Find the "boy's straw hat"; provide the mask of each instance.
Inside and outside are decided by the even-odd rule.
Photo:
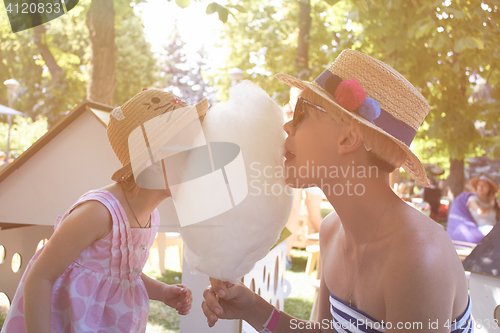
[[[155,89],[144,89],[121,106],[114,109],[111,114],[110,121],[107,128],[107,132],[108,140],[113,150],[123,166],[112,175],[112,180],[119,182],[133,174],[129,153],[129,151],[141,151],[141,146],[145,142],[130,142],[130,144],[138,145],[135,147],[129,147],[129,137],[132,131],[142,126],[143,133],[146,134],[143,124],[147,122],[148,129],[146,137],[146,146],[142,150],[160,146],[176,135],[186,126],[198,117],[201,122],[208,109],[208,103],[206,99],[194,106],[190,107],[174,95],[170,93]],[[159,117],[164,114],[185,107],[187,112],[176,113],[172,120],[167,117]],[[149,121],[156,117],[159,121]],[[193,108],[197,108],[193,114]],[[149,156],[147,151],[145,156]]]
[[[423,186],[430,186],[423,165],[409,147],[419,127],[430,110],[429,105],[423,96],[413,85],[394,69],[380,61],[362,53],[352,50],[344,50],[326,70],[312,82],[304,81],[285,74],[276,74],[277,78],[287,84],[302,90],[309,89],[357,120],[383,134],[401,147],[406,154],[406,159],[402,167],[417,183]]]
[[[471,184],[475,189],[477,188],[477,184],[479,180],[483,180],[489,183],[490,187],[493,191],[493,193],[496,193],[497,192],[499,188],[498,186],[492,177],[487,174],[484,173],[479,176],[480,177],[475,177],[471,179]]]

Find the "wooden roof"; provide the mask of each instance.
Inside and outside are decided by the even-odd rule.
[[[493,276],[500,278],[500,223],[497,223],[493,229],[484,237],[471,253],[463,262],[464,270],[476,273]]]
[[[90,101],[83,101],[70,112],[14,161],[0,171],[0,229],[32,225],[53,225],[57,215],[61,215],[86,191],[105,186],[112,182],[110,177],[121,165],[107,141],[106,129],[113,107]],[[167,198],[158,207],[161,218],[160,231],[178,231],[179,224],[172,198]]]
[[[17,158],[0,171],[0,182],[1,182],[17,169],[19,168],[49,142],[76,119],[85,111],[90,110],[96,117],[103,125],[105,128],[107,125],[106,118],[103,114],[99,114],[99,112],[108,113],[107,119],[109,120],[109,114],[113,109],[113,107],[99,103],[87,100],[84,100],[63,118],[59,121],[46,133],[39,139]],[[94,108],[98,110],[91,110]]]

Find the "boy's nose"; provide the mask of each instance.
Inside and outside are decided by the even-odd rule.
[[[294,135],[295,131],[295,128],[293,126],[292,121],[293,123],[293,118],[292,118],[284,124],[283,128],[285,132],[286,132],[288,136],[290,136]]]

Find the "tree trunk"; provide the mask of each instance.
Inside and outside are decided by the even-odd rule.
[[[449,182],[449,186],[454,198],[458,197],[457,196],[464,191],[465,182],[464,171],[464,159],[457,160],[450,157],[450,169]]]
[[[59,80],[63,80],[64,76],[64,71],[57,63],[50,50],[46,44],[44,39],[45,35],[45,27],[41,25],[34,27],[34,40],[38,50],[48,68],[52,78],[53,82],[57,83]]]
[[[67,82],[64,69],[58,65],[45,40],[46,32],[46,28],[42,25],[34,27],[34,40],[38,50],[50,73],[51,77],[51,84],[47,86],[47,90],[44,96],[44,105],[46,106],[42,112],[47,117],[48,129],[50,129],[61,117],[61,111],[66,109],[64,101],[67,87]]]
[[[113,105],[113,98],[115,86],[115,46],[114,11],[113,0],[92,0],[90,7],[87,14],[87,19],[86,23],[89,30],[91,52],[90,67],[90,76],[87,91],[87,99],[109,105]]]
[[[297,68],[297,77],[302,80],[308,80],[310,75],[310,69],[308,63],[309,38],[311,23],[311,18],[310,14],[311,10],[310,0],[299,0],[299,28],[298,47],[298,51],[296,60]]]

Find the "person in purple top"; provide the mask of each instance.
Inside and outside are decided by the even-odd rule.
[[[447,224],[447,232],[452,240],[474,243],[479,243],[483,238],[492,228],[500,218],[500,209],[494,195],[498,192],[498,186],[489,175],[483,174],[479,177],[471,179],[471,184],[477,193],[464,192],[456,197],[450,208]]]

